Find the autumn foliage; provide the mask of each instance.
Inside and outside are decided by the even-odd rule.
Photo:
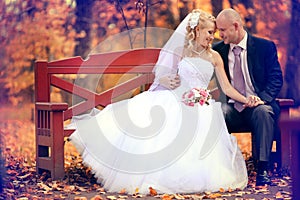
[[[1,12],[0,21],[0,45],[2,48],[0,55],[1,62],[0,85],[0,90],[3,94],[2,102],[8,101],[15,105],[23,101],[32,101],[34,75],[33,68],[35,60],[45,60],[50,61],[75,56],[75,48],[81,48],[78,38],[86,38],[90,49],[84,49],[79,52],[86,52],[92,50],[100,43],[110,36],[131,29],[144,27],[144,26],[174,29],[182,19],[194,6],[199,5],[203,6],[209,13],[212,9],[211,4],[207,1],[200,3],[186,2],[181,0],[175,2],[168,0],[161,1],[147,0],[135,0],[117,1],[113,0],[101,1],[93,1],[93,4],[85,4],[83,8],[90,12],[89,18],[81,18],[76,10],[76,6],[80,1],[73,1],[57,0],[23,1],[18,0],[14,1],[0,1],[0,8]],[[276,1],[264,1],[254,0],[247,4],[240,2],[231,4],[227,1],[224,1],[224,6],[233,6],[238,10],[245,19],[246,25],[255,34],[274,40],[278,47],[279,51],[279,56],[283,69],[287,58],[286,53],[288,37],[288,31],[281,31],[289,29],[289,21],[291,17],[291,2],[284,0]],[[89,29],[82,28],[78,28],[79,21],[82,21],[90,27]],[[145,11],[146,5],[148,5],[147,19]]]
[[[33,89],[34,76],[33,71],[33,65],[35,60],[48,60],[59,59],[65,57],[72,56],[75,44],[74,41],[76,34],[73,28],[74,20],[74,16],[71,11],[73,10],[72,5],[68,5],[64,1],[58,0],[53,1],[11,1],[7,3],[4,1],[0,4],[2,12],[0,28],[2,33],[1,37],[1,45],[4,49],[2,57],[2,64],[1,68],[5,71],[1,76],[1,82],[4,88],[8,88],[8,98],[15,106],[26,97],[31,96]],[[19,95],[23,93],[24,95]]]

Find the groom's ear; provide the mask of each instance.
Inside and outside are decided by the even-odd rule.
[[[239,25],[237,22],[234,22],[233,25],[236,31],[237,29],[238,31]]]

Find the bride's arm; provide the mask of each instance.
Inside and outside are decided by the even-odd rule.
[[[238,92],[230,83],[226,75],[222,58],[221,57],[218,52],[213,51],[212,53],[214,62],[215,70],[216,75],[219,83],[223,92],[228,96],[236,101],[238,101],[242,103],[247,104],[248,102],[247,98]]]

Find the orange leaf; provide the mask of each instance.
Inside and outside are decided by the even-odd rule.
[[[120,192],[119,190],[119,194],[126,194],[127,192],[125,188],[123,188]]]
[[[80,196],[76,196],[75,195],[74,200],[87,200],[87,198],[82,196],[78,197]]]
[[[149,192],[151,196],[156,196],[157,195],[157,191],[151,187],[149,187]]]
[[[103,200],[103,198],[99,195],[97,195],[93,197],[92,196],[91,200]]]
[[[219,193],[212,193],[214,194],[210,194],[209,197],[210,198],[215,199],[213,198],[217,198],[223,196]]]
[[[225,191],[225,189],[224,188],[220,188],[219,191],[219,192],[224,193]]]
[[[169,200],[173,199],[174,195],[165,194],[160,198],[163,200]]]
[[[180,194],[176,194],[174,195],[175,199],[182,200],[186,198],[182,195]]]
[[[283,194],[282,196],[281,192],[277,192],[275,195],[275,198],[278,199],[283,199]]]

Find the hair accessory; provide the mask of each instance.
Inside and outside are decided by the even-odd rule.
[[[193,29],[197,26],[199,21],[200,13],[192,13],[190,17],[190,19],[188,25],[189,26]]]

